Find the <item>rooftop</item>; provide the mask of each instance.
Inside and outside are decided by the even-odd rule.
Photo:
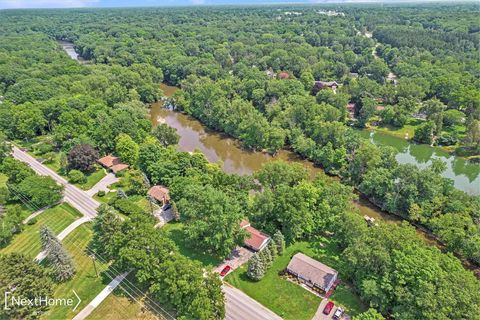
[[[331,284],[332,280],[336,277],[338,273],[337,271],[314,259],[301,253],[296,253],[292,258],[287,267],[287,270],[325,290]]]
[[[121,163],[121,162],[120,158],[110,155],[108,155],[99,159],[98,158],[98,163],[107,168],[109,168],[113,166]]]
[[[242,220],[240,224],[240,227],[246,231],[249,235],[246,237],[245,241],[245,245],[256,251],[259,251],[265,247],[265,246],[268,242],[270,238],[268,235],[252,227],[248,221],[246,220]]]

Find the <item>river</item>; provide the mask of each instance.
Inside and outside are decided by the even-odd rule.
[[[237,140],[215,131],[210,130],[194,118],[188,115],[170,110],[163,107],[164,103],[160,101],[151,105],[150,114],[150,118],[153,125],[161,123],[165,123],[176,129],[180,137],[177,150],[190,152],[196,150],[200,150],[207,158],[211,162],[220,163],[225,172],[243,175],[250,174],[259,169],[267,162],[281,159],[290,162],[294,162],[302,164],[309,171],[312,176],[317,175],[321,175],[333,180],[339,180],[337,178],[326,175],[321,168],[316,167],[309,161],[304,160],[294,153],[286,150],[282,150],[274,157],[264,153],[248,151],[242,148]],[[365,215],[389,223],[399,223],[403,220],[399,217],[382,211],[368,200],[359,195],[359,199],[354,202],[359,214],[363,216]],[[428,233],[420,228],[416,228],[418,236],[427,244],[436,246],[444,251],[444,246]],[[162,83],[161,88],[166,96],[170,96],[178,89]],[[464,267],[480,274],[480,269],[467,261],[463,261]]]
[[[88,63],[88,60],[83,59],[75,50],[74,44],[71,42],[66,41],[62,40],[58,40],[57,43],[59,43],[64,51],[74,60],[78,61],[78,62],[83,64]]]
[[[196,150],[200,150],[207,158],[211,162],[220,163],[225,172],[243,175],[248,175],[260,169],[262,165],[270,161],[283,160],[302,164],[309,172],[311,176],[319,175],[327,177],[333,180],[339,180],[334,177],[327,176],[321,168],[314,166],[312,162],[300,158],[296,153],[286,150],[280,150],[274,158],[268,154],[246,150],[241,147],[239,141],[224,134],[209,129],[194,118],[188,115],[163,108],[163,102],[158,102],[151,105],[150,116],[153,125],[160,123],[165,123],[176,129],[180,137],[177,150],[190,152]],[[396,223],[401,222],[400,218],[382,211],[362,196],[355,203],[362,215],[367,215],[376,219]],[[161,88],[166,96],[171,96],[178,88],[162,84]]]

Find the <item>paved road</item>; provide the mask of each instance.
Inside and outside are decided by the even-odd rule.
[[[64,195],[67,202],[83,214],[84,218],[78,220],[64,230],[59,236],[65,237],[79,225],[89,220],[94,218],[97,214],[96,210],[100,204],[85,192],[72,185],[65,179],[52,170],[42,164],[25,152],[14,146],[12,155],[17,159],[26,163],[39,175],[49,176],[65,187]],[[281,318],[265,307],[239,290],[224,284],[222,288],[225,294],[226,300],[226,320],[281,320]],[[107,296],[112,291],[110,283],[101,294],[99,301],[103,295]],[[36,259],[41,261],[43,252],[41,252]],[[119,275],[118,284],[122,281],[122,275]],[[97,304],[95,298],[90,304]],[[118,285],[116,281],[113,285]]]
[[[97,214],[96,210],[100,204],[89,196],[85,191],[81,190],[73,185],[69,184],[67,180],[62,177],[52,170],[40,163],[33,157],[16,147],[13,147],[13,155],[15,158],[28,164],[37,174],[51,177],[58,183],[65,187],[64,196],[65,194],[65,201],[74,207],[86,217],[94,218]]]
[[[226,320],[281,320],[282,318],[275,314],[271,311],[256,301],[245,294],[241,291],[237,289],[227,285],[223,285],[222,288],[225,294],[226,300]]]

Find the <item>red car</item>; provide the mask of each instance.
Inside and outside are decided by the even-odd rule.
[[[334,303],[331,301],[329,301],[326,305],[324,309],[323,310],[323,314],[328,315],[330,313],[334,306]]]
[[[232,269],[229,265],[228,265],[224,267],[220,273],[220,276],[223,277]]]

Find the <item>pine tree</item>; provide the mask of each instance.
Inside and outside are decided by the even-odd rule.
[[[269,248],[267,245],[260,253],[260,257],[262,260],[264,265],[265,271],[269,268],[271,267],[273,259]]]
[[[256,254],[249,260],[248,265],[247,276],[251,279],[257,281],[261,280],[263,277],[265,273],[265,268],[262,259],[261,259],[259,254]]]
[[[278,256],[278,250],[276,245],[273,240],[269,241],[268,246],[269,249],[271,254],[272,260],[273,262]]]
[[[283,255],[283,254],[285,250],[285,240],[283,235],[278,229],[277,232],[274,234],[273,239],[274,243],[276,244],[277,250],[278,255]]]
[[[63,247],[61,243],[58,239],[53,233],[47,226],[43,225],[41,228],[40,233],[42,248],[45,252],[46,258],[52,266],[54,270],[55,277],[57,281],[62,282],[67,280],[71,278],[75,273],[75,269],[71,257]]]

